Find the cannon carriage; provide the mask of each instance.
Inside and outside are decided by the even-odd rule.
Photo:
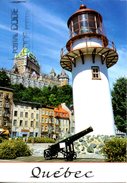
[[[58,153],[64,154],[63,155],[64,159],[67,161],[73,161],[73,159],[76,159],[77,155],[74,149],[74,141],[75,141],[87,134],[93,131],[93,128],[91,127],[88,128],[78,133],[64,139],[50,146],[49,147],[49,148],[44,150],[44,157],[46,160],[50,160],[51,159],[56,158],[58,157]]]

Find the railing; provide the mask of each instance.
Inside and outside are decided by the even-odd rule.
[[[108,40],[108,45],[104,47],[107,48],[111,49],[115,51],[116,51],[116,49],[115,45],[113,41]],[[61,50],[60,55],[61,57],[65,55],[69,52],[66,47],[65,45]],[[88,46],[88,42],[89,44],[88,39],[90,42],[89,38],[85,38],[86,46],[86,48],[90,48],[90,46]],[[74,50],[73,49],[71,44],[70,51]],[[103,47],[103,46],[102,45],[102,47]]]

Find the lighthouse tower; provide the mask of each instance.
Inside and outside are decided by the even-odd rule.
[[[94,128],[93,135],[115,135],[114,126],[114,120],[111,99],[108,77],[108,68],[112,66],[116,63],[118,59],[118,55],[114,46],[114,43],[109,41],[104,32],[103,27],[102,21],[102,17],[96,10],[88,9],[85,5],[81,5],[79,10],[74,13],[69,19],[67,23],[70,33],[70,38],[66,45],[65,49],[63,48],[61,52],[61,58],[60,63],[62,68],[72,72],[73,90],[74,107],[75,121],[75,131],[76,133],[90,126]]]

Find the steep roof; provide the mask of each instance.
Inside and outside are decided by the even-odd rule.
[[[54,112],[63,113],[69,114],[68,113],[65,109],[64,110],[60,104],[57,108],[54,108]]]
[[[59,78],[65,78],[69,79],[69,77],[66,73],[64,69],[62,69],[61,74],[60,73]]]
[[[19,52],[20,53],[16,55],[15,58],[21,58],[26,57],[31,58],[38,66],[39,64],[36,57],[35,56],[28,48],[24,48]]]

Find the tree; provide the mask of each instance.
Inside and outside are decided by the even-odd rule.
[[[66,103],[67,106],[70,106],[72,103],[72,87],[68,85],[62,87],[52,86],[54,87],[47,86],[49,87],[44,86],[42,89],[29,87],[27,88],[25,87],[21,84],[17,85],[14,85],[12,86],[14,91],[14,100],[17,101],[24,101],[35,102],[39,103],[43,105],[53,106],[57,106],[62,103]]]
[[[127,115],[126,111],[127,101],[126,99],[127,95],[127,79],[123,77],[122,77],[120,78],[119,78],[116,82],[113,87],[112,96],[112,101],[113,109],[114,113],[115,123],[119,131],[120,130],[122,132],[126,132],[127,122]]]
[[[10,78],[9,78],[4,70],[0,71],[0,86],[5,87],[10,87],[11,85],[11,83]]]
[[[26,88],[21,84],[14,84],[13,86],[12,84],[13,92],[14,101],[18,101],[16,102],[21,101],[22,101],[23,92],[24,92]]]

